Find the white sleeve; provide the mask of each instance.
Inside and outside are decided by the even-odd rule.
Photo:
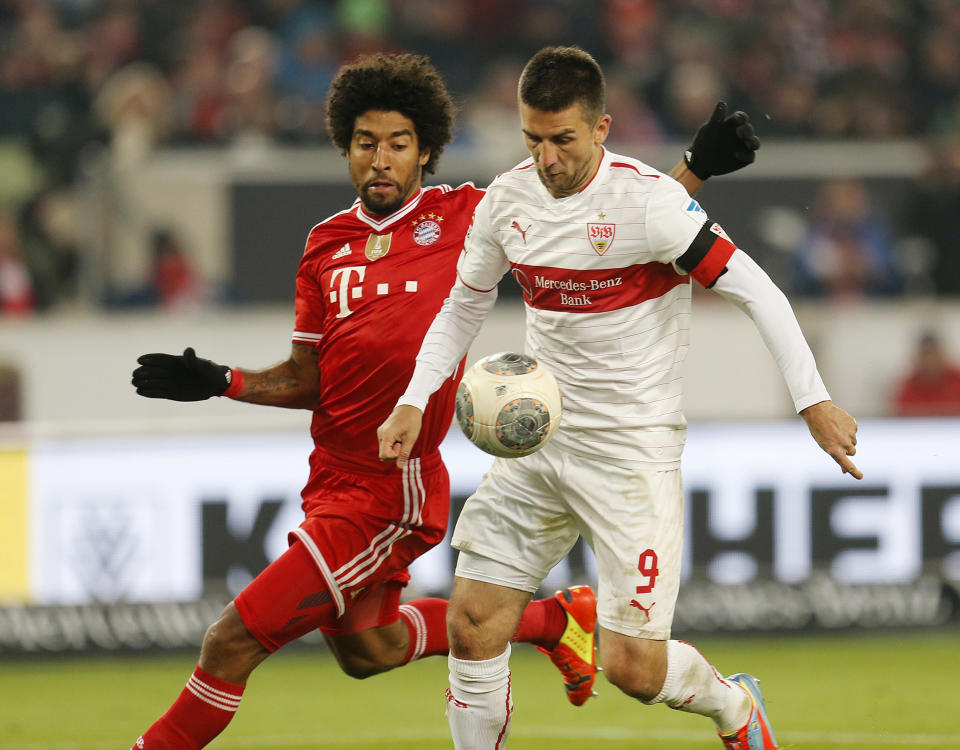
[[[813,355],[805,339],[787,298],[756,262],[741,250],[737,249],[726,264],[727,271],[718,278],[712,289],[741,309],[752,319],[785,380],[797,412],[809,406],[830,399],[817,368]]]
[[[478,291],[487,291],[496,288],[500,280],[510,267],[499,241],[495,240],[496,235],[490,215],[492,188],[488,190],[476,206],[472,222],[466,233],[463,252],[458,261],[458,281],[462,281],[466,286]]]
[[[688,249],[707,219],[707,214],[700,206],[686,191],[681,184],[665,175],[660,177],[649,198],[646,211],[646,224],[649,246],[655,260],[664,263],[672,263]]]
[[[426,334],[416,359],[416,367],[406,390],[396,405],[411,405],[424,410],[430,397],[454,371],[478,333],[497,298],[497,284],[509,266],[501,247],[494,241],[490,225],[486,195],[477,206],[473,223],[468,231],[463,252],[458,262],[457,279],[448,296]]]
[[[416,367],[406,390],[396,405],[412,405],[424,411],[430,397],[453,372],[479,331],[483,322],[496,301],[497,287],[487,292],[479,292],[467,286],[458,279],[427,332],[416,359]]]

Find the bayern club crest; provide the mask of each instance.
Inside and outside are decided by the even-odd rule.
[[[440,238],[442,234],[442,228],[441,223],[445,219],[441,216],[436,214],[432,213],[422,215],[412,221],[413,227],[413,239],[418,245],[425,246],[429,246],[435,244]]]

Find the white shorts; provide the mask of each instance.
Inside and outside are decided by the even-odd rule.
[[[646,470],[574,455],[549,444],[533,455],[517,459],[497,459],[475,492],[467,501],[454,530],[452,546],[460,550],[456,575],[535,593],[546,574],[567,555],[580,534],[592,548],[598,562],[598,621],[606,628],[626,635],[660,640],[669,638],[679,585],[683,537],[683,496],[680,469]]]

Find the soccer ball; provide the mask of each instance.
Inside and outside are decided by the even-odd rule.
[[[485,357],[474,364],[464,375],[456,395],[456,418],[467,438],[483,451],[498,457],[519,457],[528,455],[538,450],[551,438],[560,423],[562,402],[554,376],[532,357],[522,354],[503,352]]]

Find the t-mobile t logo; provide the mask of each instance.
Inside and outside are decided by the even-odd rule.
[[[348,307],[349,299],[360,299],[364,297],[365,266],[354,266],[334,269],[331,274],[329,299],[331,303],[339,303],[339,311],[335,318],[344,318],[355,312]],[[383,296],[393,292],[402,291],[406,293],[416,293],[419,289],[419,283],[416,279],[391,283],[384,282],[367,284],[370,288],[369,293],[375,296]],[[357,277],[355,283],[352,279],[355,272]]]
[[[362,266],[336,268],[332,273],[331,280],[331,287],[339,287],[330,292],[330,301],[334,303],[339,302],[340,309],[336,317],[341,318],[346,317],[352,313],[347,304],[350,294],[356,297],[362,296],[362,289],[360,285],[364,279],[366,267]],[[357,285],[351,288],[350,281],[354,273],[358,274]]]

